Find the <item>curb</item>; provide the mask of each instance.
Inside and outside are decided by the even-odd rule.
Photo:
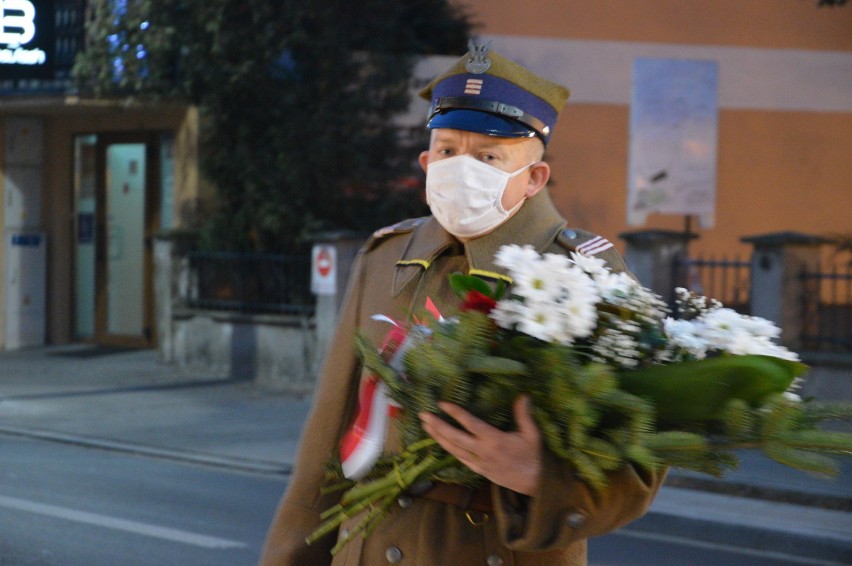
[[[706,543],[715,547],[728,547],[741,551],[745,549],[759,551],[761,556],[798,557],[806,560],[806,564],[823,565],[848,565],[852,556],[852,514],[837,510],[705,492],[677,487],[665,486],[646,515],[622,530],[628,535]]]
[[[665,485],[669,487],[685,489],[775,502],[786,503],[837,511],[852,512],[852,497],[837,496],[799,491],[789,489],[755,485],[737,481],[726,481],[675,475],[671,473],[666,478]]]
[[[66,434],[48,430],[2,425],[0,429],[0,434],[30,438],[46,441],[87,447],[102,450],[145,456],[244,472],[285,477],[291,474],[292,468],[291,464],[237,457],[215,455],[184,450],[163,448],[99,438]]]

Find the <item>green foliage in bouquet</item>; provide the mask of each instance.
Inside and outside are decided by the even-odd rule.
[[[431,336],[408,351],[405,358],[408,381],[392,389],[392,397],[406,408],[401,417],[402,440],[405,446],[425,438],[417,415],[421,410],[441,414],[436,403],[443,401],[457,404],[494,426],[506,430],[513,426],[512,402],[518,395],[525,394],[531,397],[534,416],[542,431],[545,444],[553,453],[569,462],[595,487],[604,488],[606,471],[619,467],[627,457],[649,468],[658,464],[651,453],[643,449],[642,438],[653,430],[653,406],[640,398],[619,390],[617,380],[607,368],[600,364],[582,365],[569,350],[537,344],[533,338],[515,337],[502,344],[495,340],[495,326],[485,313],[467,310],[460,315],[457,322],[433,324]],[[438,477],[444,481],[473,483],[481,479],[461,465],[438,472]]]
[[[402,409],[398,418],[403,452],[383,457],[359,483],[344,481],[329,489],[346,489],[339,505],[323,514],[324,524],[308,540],[315,540],[349,517],[367,511],[353,534],[370,534],[399,495],[425,479],[476,486],[483,479],[452,457],[423,432],[418,414],[429,411],[453,422],[437,405],[441,400],[459,405],[502,431],[514,428],[512,403],[520,394],[529,396],[534,417],[547,450],[570,465],[594,491],[607,489],[607,473],[630,464],[649,470],[673,466],[718,475],[738,465],[736,450],[757,449],[786,466],[828,476],[838,473],[836,462],[825,454],[852,454],[852,435],[820,429],[824,420],[852,417],[852,406],[845,404],[824,405],[800,400],[793,392],[798,377],[808,369],[792,353],[771,343],[776,328],[765,320],[739,315],[712,302],[682,292],[682,322],[667,318],[668,309],[654,295],[625,274],[613,274],[594,258],[539,256],[532,250],[515,246],[501,250],[498,259],[508,267],[523,263],[523,271],[510,272],[516,281],[510,297],[504,300],[505,286],[492,287],[474,276],[452,275],[449,282],[463,302],[459,316],[409,328],[402,366],[378,352],[373,343],[360,336],[356,340],[364,367],[386,383],[390,396]]]

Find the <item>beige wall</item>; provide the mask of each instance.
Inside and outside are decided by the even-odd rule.
[[[652,214],[642,228],[626,225],[627,174],[629,135],[629,62],[635,55],[715,59],[720,66],[716,215],[713,229],[699,228],[700,239],[692,247],[695,254],[745,254],[751,249],[738,241],[743,236],[786,230],[820,234],[852,232],[852,93],[852,7],[817,9],[815,0],[644,0],[491,2],[487,0],[462,1],[482,25],[478,34],[494,40],[493,48],[572,88],[572,97],[562,114],[548,152],[554,172],[553,198],[570,223],[599,232],[621,245],[618,233],[644,228],[683,229],[684,218]]]

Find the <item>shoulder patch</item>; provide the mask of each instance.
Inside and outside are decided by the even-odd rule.
[[[593,233],[583,230],[570,228],[562,230],[557,238],[558,242],[565,247],[587,256],[592,256],[614,248],[613,244],[607,239]]]
[[[615,272],[627,271],[627,268],[621,256],[610,241],[594,233],[579,229],[573,228],[568,228],[561,231],[557,237],[557,242],[564,248],[569,251],[573,251],[588,256],[597,256],[605,261],[608,267]]]

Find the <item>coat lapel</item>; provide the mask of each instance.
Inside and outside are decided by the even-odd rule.
[[[451,234],[445,231],[433,217],[429,217],[415,229],[401,257],[397,259],[393,285],[393,296],[398,297],[408,284],[427,270],[436,257],[452,246],[458,245],[458,241],[453,238]]]
[[[494,265],[494,257],[501,246],[509,244],[530,245],[541,254],[552,244],[565,225],[565,221],[557,212],[546,189],[532,198],[527,200],[516,214],[491,233],[469,241],[464,245],[469,267],[469,274],[512,282],[505,269]],[[416,227],[402,255],[396,263],[393,285],[393,296],[398,297],[407,286],[425,272],[439,255],[451,247],[460,245],[458,240],[441,227],[434,217],[429,217]]]
[[[545,189],[533,198],[527,200],[518,212],[497,229],[486,235],[469,241],[466,246],[466,250],[470,267],[470,274],[512,282],[505,269],[494,265],[494,256],[503,245],[516,244],[521,246],[530,245],[541,254],[551,245],[565,225],[565,221],[558,213]]]

